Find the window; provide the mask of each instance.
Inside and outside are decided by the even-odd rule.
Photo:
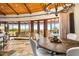
[[[40,34],[43,35],[44,35],[44,23],[43,22],[45,21],[40,21]]]
[[[29,24],[25,23],[21,23],[20,26],[20,28],[21,32],[25,32],[29,31]]]
[[[37,21],[34,21],[34,32],[37,32]]]
[[[51,33],[52,33],[58,36],[59,36],[59,27],[60,29],[59,20],[57,19],[52,19],[48,20],[47,28],[49,33],[51,29]]]
[[[16,32],[18,32],[18,24],[11,23],[13,24],[9,24],[9,32],[10,36],[16,36]]]

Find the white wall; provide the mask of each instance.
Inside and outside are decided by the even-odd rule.
[[[67,13],[61,13],[59,14],[60,18],[60,37],[63,38],[67,38],[67,34],[70,33],[70,23],[69,25],[70,21],[69,23],[70,17],[69,19],[69,14],[74,12],[74,7],[73,7],[69,9]]]
[[[62,38],[66,38],[67,36],[68,31],[69,33],[68,29],[69,30],[68,26],[70,26],[68,24],[69,20],[68,15],[69,17],[69,13],[60,13],[60,37]]]
[[[74,9],[74,13],[75,17],[74,15],[75,21],[75,31],[77,35],[77,39],[79,42],[79,4],[76,4]]]

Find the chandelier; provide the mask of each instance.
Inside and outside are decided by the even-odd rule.
[[[58,16],[58,13],[62,12],[66,12],[73,6],[75,5],[72,3],[49,3],[46,7],[45,9],[47,13],[48,12],[50,15],[52,13],[56,15],[54,16]]]

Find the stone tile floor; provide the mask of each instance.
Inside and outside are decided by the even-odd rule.
[[[5,47],[3,51],[6,53],[3,53],[3,56],[32,56],[33,54],[31,46],[29,40],[10,40],[10,42],[9,40],[7,44],[9,44]]]

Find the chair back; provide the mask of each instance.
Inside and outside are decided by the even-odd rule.
[[[39,44],[40,36],[37,32],[35,35],[36,41],[36,47],[39,47]]]
[[[68,57],[69,56],[79,56],[79,47],[74,47],[69,49],[68,49],[66,53]]]
[[[32,49],[34,56],[37,56],[36,49],[36,44],[30,37],[30,41]]]
[[[72,33],[68,33],[70,34],[67,34],[67,39],[76,40],[77,39],[77,35]]]
[[[35,36],[36,40],[40,39],[40,37],[38,33],[36,33]]]

